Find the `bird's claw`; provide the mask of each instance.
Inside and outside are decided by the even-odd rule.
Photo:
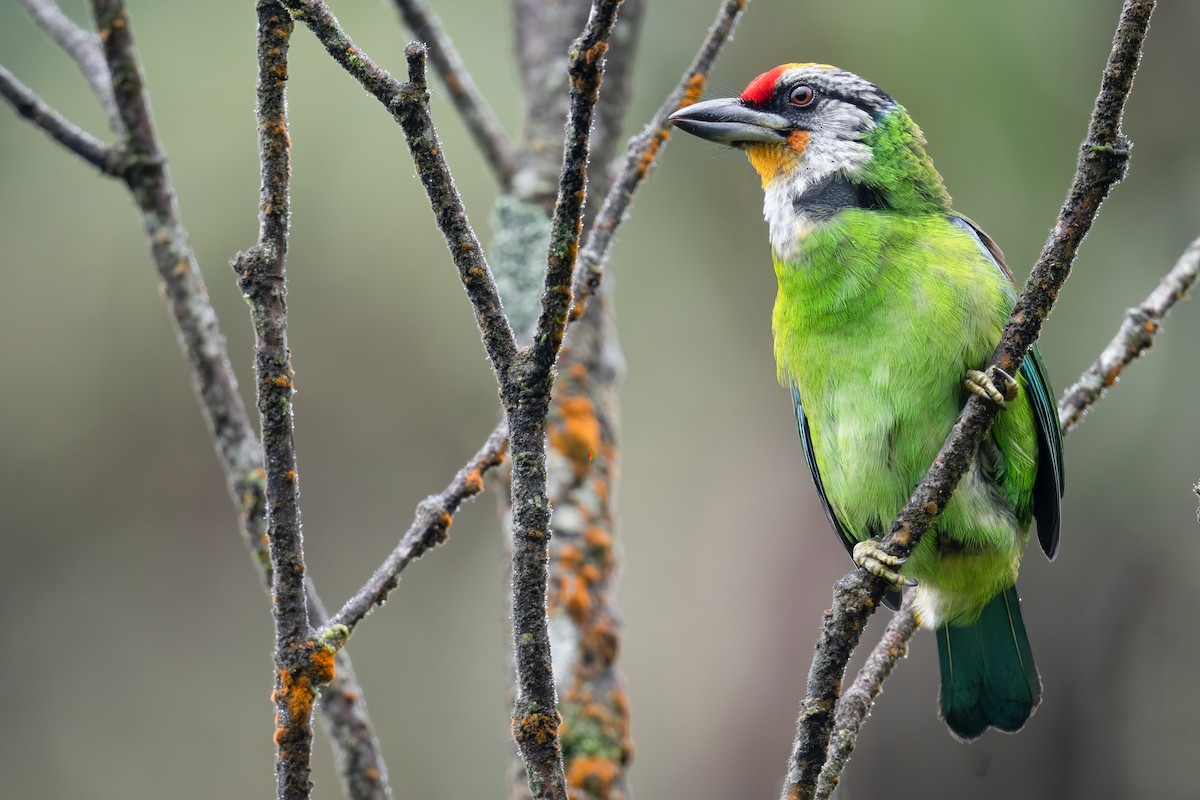
[[[882,549],[878,541],[874,539],[869,539],[856,543],[851,554],[855,564],[869,573],[885,581],[893,588],[897,590],[918,585],[915,580],[902,576],[892,567],[900,567],[907,559],[890,555]]]
[[[1019,394],[1019,385],[1013,377],[997,366],[992,369],[1000,381],[1003,391],[998,387],[992,377],[982,371],[972,369],[967,371],[964,384],[968,391],[991,401],[1002,409],[1006,409],[1006,401],[1014,400]]]

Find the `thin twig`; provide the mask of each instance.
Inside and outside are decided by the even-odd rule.
[[[1109,190],[1126,174],[1129,144],[1120,128],[1121,114],[1132,85],[1154,0],[1126,0],[1073,181],[1057,222],[1019,299],[988,367],[1014,374],[1036,337],[1068,273],[1078,247]],[[783,793],[785,800],[812,797],[826,756],[834,710],[849,655],[857,645],[866,622],[883,597],[884,583],[857,569],[834,584],[832,612],[825,613],[797,724],[797,731]],[[945,507],[997,412],[993,404],[974,395],[968,402],[933,463],[880,545],[892,556],[906,557]]]
[[[369,717],[361,686],[358,682],[347,649],[338,647],[332,680],[321,689],[318,701],[325,730],[331,742],[345,794],[349,800],[392,800],[386,766],[382,759],[380,745]],[[345,636],[331,636],[327,626],[328,615],[311,581],[306,579],[306,584],[310,621],[321,629],[315,638],[319,641],[330,641],[336,646],[344,641]]]
[[[1200,237],[1188,246],[1172,268],[1153,291],[1139,306],[1129,309],[1117,333],[1095,361],[1063,395],[1058,404],[1060,423],[1065,434],[1081,422],[1091,406],[1115,383],[1125,367],[1138,358],[1153,344],[1160,330],[1164,319],[1176,302],[1184,297],[1196,279],[1200,264]]]
[[[514,334],[504,313],[496,285],[481,246],[471,226],[446,161],[429,113],[429,96],[425,73],[425,47],[413,42],[405,50],[410,80],[401,86],[391,104],[395,117],[402,127],[419,176],[426,190],[439,228],[442,232],[475,312],[486,351],[501,386],[507,383],[517,355]]]
[[[5,68],[0,65],[0,93],[19,116],[23,117],[65,148],[105,174],[114,177],[122,177],[124,166],[121,153],[75,125],[46,103]]]
[[[483,476],[486,472],[502,463],[507,445],[507,425],[501,424],[442,492],[428,497],[419,505],[415,518],[397,546],[359,591],[355,593],[324,627],[343,625],[350,633],[375,606],[381,605],[398,583],[400,574],[408,564],[435,546],[445,541],[454,515],[463,502],[482,492],[484,488]]]
[[[393,113],[393,104],[401,91],[401,83],[358,48],[341,27],[337,19],[322,0],[286,0],[286,5],[293,13],[296,20],[304,22],[334,60],[359,82],[361,86]]]
[[[570,82],[570,105],[562,169],[557,199],[553,216],[541,313],[534,336],[531,355],[540,373],[549,376],[562,341],[570,306],[572,277],[577,261],[586,193],[591,124],[603,73],[603,61],[608,48],[607,41],[612,29],[621,0],[595,0],[585,33],[574,43],[568,67]]]
[[[239,511],[244,538],[269,587],[274,577],[267,551],[265,485],[262,452],[237,389],[237,382],[228,360],[227,349],[179,213],[163,153],[155,138],[136,56],[122,3],[98,3],[95,10],[98,21],[103,13],[105,24],[124,30],[114,43],[114,66],[124,76],[121,97],[112,99],[119,129],[124,129],[124,119],[138,121],[134,132],[117,147],[109,148],[106,161],[96,165],[104,174],[124,180],[141,212],[151,250],[193,379],[194,385],[232,498]],[[388,800],[392,796],[386,782],[386,768],[367,715],[364,694],[355,681],[347,652],[338,652],[338,677],[322,691],[322,707],[327,717],[342,780],[351,800]],[[108,61],[102,62],[103,85],[111,87]],[[314,589],[308,586],[309,603],[321,608]],[[323,610],[314,620],[324,622]],[[37,8],[50,7],[39,2]]]
[[[239,286],[250,307],[255,336],[255,367],[265,466],[268,536],[273,577],[271,596],[275,623],[275,726],[277,797],[281,800],[307,800],[311,791],[312,712],[317,687],[333,678],[335,664],[332,650],[313,642],[306,595],[292,411],[293,377],[286,334],[287,322],[285,270],[288,225],[290,165],[285,93],[288,66],[287,57],[293,22],[288,10],[278,0],[258,0],[258,56],[257,109],[262,184],[257,245],[235,257],[232,264],[239,277]]]
[[[629,140],[621,171],[606,196],[599,214],[589,231],[574,281],[572,319],[583,315],[588,298],[598,289],[616,231],[624,220],[636,193],[656,164],[658,157],[670,136],[671,126],[667,119],[672,113],[699,100],[706,86],[708,73],[726,43],[730,38],[746,7],[748,0],[723,0],[712,25],[699,50],[678,84],[641,132]]]
[[[436,15],[423,0],[394,0],[396,5],[412,35],[425,43],[429,57],[442,80],[451,100],[463,119],[468,131],[481,151],[503,189],[507,189],[516,167],[516,156],[510,142],[497,118],[472,80],[452,42]]]
[[[62,49],[75,61],[106,116],[111,130],[114,134],[121,135],[124,130],[114,97],[109,73],[97,35],[78,26],[51,0],[18,0],[37,25]]]
[[[879,642],[868,657],[853,683],[838,702],[834,718],[832,739],[829,745],[827,760],[816,789],[816,799],[828,798],[837,786],[842,772],[855,746],[859,732],[886,680],[900,659],[908,655],[908,642],[918,627],[912,607],[912,593],[908,592],[904,603],[889,622]]]

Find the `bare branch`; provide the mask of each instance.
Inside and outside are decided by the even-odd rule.
[[[507,445],[507,426],[502,423],[490,436],[483,446],[457,474],[450,484],[439,494],[428,497],[418,506],[416,517],[396,547],[366,583],[334,616],[324,628],[342,624],[351,633],[357,625],[375,606],[382,605],[390,592],[398,583],[400,574],[408,564],[435,546],[445,541],[454,515],[463,502],[482,492],[484,488],[483,476],[486,472],[502,463]]]
[[[621,0],[595,0],[584,32],[572,47],[568,68],[570,80],[570,108],[557,203],[553,214],[542,307],[532,345],[522,352],[513,382],[501,388],[509,422],[513,464],[512,477],[513,536],[512,555],[514,649],[516,655],[517,695],[513,713],[513,735],[525,765],[531,795],[535,798],[567,798],[567,792],[559,736],[561,720],[557,707],[546,609],[547,569],[550,518],[545,455],[546,422],[554,379],[553,366],[562,345],[585,200],[591,124],[603,71],[603,59]]]
[[[515,339],[503,310],[497,288],[481,246],[471,226],[446,161],[429,112],[429,97],[425,75],[425,50],[423,45],[413,43],[404,50],[409,68],[409,81],[401,86],[392,104],[393,113],[403,130],[419,176],[426,190],[437,221],[473,307],[487,353],[501,386],[507,384],[517,353]]]
[[[570,105],[562,170],[551,230],[541,314],[536,328],[531,354],[540,371],[549,376],[562,341],[570,306],[572,275],[577,260],[586,192],[591,123],[602,77],[604,56],[608,48],[607,41],[613,27],[621,0],[595,0],[585,32],[573,46],[568,71],[570,82]]]
[[[474,84],[451,40],[444,30],[439,19],[423,0],[395,0],[395,4],[413,36],[425,42],[429,57],[442,80],[448,94],[503,189],[508,187],[516,167],[516,156],[506,134],[485,99]]]
[[[708,73],[725,44],[730,38],[745,9],[747,0],[723,0],[713,24],[695,57],[676,88],[667,98],[641,133],[631,139],[627,147],[622,169],[606,196],[599,215],[589,231],[574,280],[572,318],[577,318],[585,312],[587,301],[599,285],[616,231],[623,222],[636,193],[657,162],[657,158],[670,136],[671,128],[668,118],[672,113],[697,101],[704,92]]]
[[[1020,297],[991,360],[989,372],[998,367],[1013,375],[1038,334],[1069,271],[1079,244],[1092,223],[1106,194],[1126,173],[1129,143],[1120,129],[1120,119],[1138,63],[1154,0],[1126,0],[1073,181],[1057,222]],[[783,799],[812,798],[826,756],[834,709],[848,657],[857,644],[867,620],[882,599],[884,583],[857,569],[834,584],[832,612],[824,616],[800,714]],[[882,547],[893,556],[907,556],[944,508],[994,418],[996,406],[974,395],[968,402],[934,462],[883,540]]]
[[[1058,404],[1060,423],[1065,434],[1076,427],[1082,420],[1092,405],[1116,382],[1124,368],[1143,354],[1154,342],[1164,319],[1176,302],[1184,297],[1196,279],[1200,264],[1200,239],[1196,239],[1187,247],[1174,266],[1155,289],[1139,306],[1129,309],[1116,335],[1074,385],[1064,393]]]
[[[351,800],[392,800],[386,766],[382,759],[380,746],[368,714],[362,688],[358,682],[347,649],[339,648],[336,656],[333,679],[320,690],[319,703],[326,732],[332,744],[338,770],[346,796]],[[327,614],[311,581],[306,580],[310,619],[313,625],[322,627],[316,638],[336,646],[344,641],[344,637],[330,635],[327,625]]]
[[[828,798],[837,786],[842,772],[856,744],[858,734],[876,699],[897,663],[908,654],[908,643],[918,626],[912,608],[912,596],[909,592],[901,608],[894,614],[879,642],[873,650],[851,686],[838,701],[834,717],[832,739],[829,745],[826,764],[821,772],[815,795],[819,799]]]
[[[256,245],[232,260],[242,292],[250,307],[255,334],[255,369],[266,473],[267,530],[273,576],[271,596],[275,623],[275,725],[277,796],[280,800],[307,800],[311,790],[312,713],[317,687],[334,678],[334,651],[313,639],[306,593],[292,411],[293,378],[286,332],[287,322],[285,264],[288,228],[290,164],[285,95],[288,47],[293,26],[291,15],[278,0],[258,0],[257,58],[258,62],[257,109],[261,174],[260,231]]]
[[[76,126],[43,101],[39,96],[17,79],[4,67],[0,66],[0,96],[4,97],[18,115],[29,121],[65,148],[105,174],[114,177],[121,177],[124,167],[120,152]]]
[[[111,130],[114,134],[121,135],[124,130],[114,97],[109,73],[97,35],[78,26],[51,0],[18,0],[38,26],[62,49],[75,61],[106,116]]]
[[[265,481],[261,450],[240,397],[223,338],[179,213],[163,154],[156,140],[126,13],[122,3],[96,2],[94,10],[100,30],[120,32],[104,37],[108,50],[96,50],[102,60],[99,67],[81,64],[93,85],[107,86],[116,129],[125,130],[126,120],[136,122],[122,148],[108,147],[84,133],[80,155],[108,175],[123,179],[140,210],[153,256],[203,410],[231,497],[240,512],[243,536],[269,585],[274,577],[267,551]],[[338,653],[339,676],[321,694],[347,795],[354,800],[387,800],[392,796],[386,784],[386,768],[371,729],[361,688],[355,681],[347,652]],[[56,41],[69,40],[79,29],[50,2],[21,0]],[[9,102],[31,103],[34,114],[44,113],[36,97],[3,71],[0,82],[14,91]],[[111,94],[110,64],[122,77],[120,97]],[[71,125],[64,120],[49,122],[74,136]],[[309,601],[319,610],[320,602],[310,584]],[[363,770],[366,777],[351,774],[350,770]],[[324,622],[323,609],[313,619]],[[104,75],[92,75],[96,68]]]
[[[286,5],[293,13],[296,20],[304,22],[334,60],[359,82],[361,86],[384,105],[392,114],[393,106],[401,91],[401,82],[397,80],[356,47],[327,6],[322,0],[286,0]]]

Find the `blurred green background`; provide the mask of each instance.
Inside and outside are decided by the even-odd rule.
[[[4,109],[0,121],[0,600],[9,624],[0,692],[0,794],[13,798],[268,797],[272,791],[271,616],[255,570],[246,556],[129,197]],[[847,561],[818,507],[771,358],[769,318],[774,288],[757,180],[740,155],[689,139],[673,142],[619,237],[611,272],[628,370],[622,393],[623,666],[631,687],[637,794],[649,798],[774,798],[782,777],[818,620]],[[844,780],[843,797],[1192,797],[1198,749],[1196,513],[1199,307],[1192,301],[1171,316],[1161,341],[1069,440],[1062,553],[1050,566],[1032,548],[1020,581],[1027,623],[1045,685],[1045,701],[1024,733],[958,745],[935,718],[937,672],[932,637],[920,633],[878,704]],[[307,557],[326,602],[338,606],[388,551],[422,497],[440,488],[495,424],[497,397],[469,310],[394,122],[298,28],[289,88],[295,176],[289,305],[299,395],[295,403]],[[987,228],[1021,278],[1038,253],[1068,184],[1120,4],[1115,0],[989,3],[756,0],[712,76],[709,96],[735,93],[756,74],[784,61],[834,62],[879,82],[917,118],[960,209]],[[351,645],[399,798],[502,797],[509,760],[504,549],[492,496],[462,512],[447,544],[410,569],[388,606],[364,624]],[[130,2],[132,19],[181,206],[245,390],[252,381],[249,319],[226,261],[256,237],[253,2]],[[1058,390],[1070,384],[1200,229],[1195,52],[1200,3],[1161,3],[1124,126],[1135,143],[1131,174],[1106,205],[1042,339]],[[505,3],[435,2],[475,78],[511,132],[521,115]],[[649,3],[628,131],[639,129],[690,60],[717,3]],[[103,119],[70,61],[47,42],[13,2],[0,5],[0,61],[80,125],[102,134]],[[439,90],[433,106],[458,183],[483,238],[496,187]],[[331,4],[359,45],[385,66],[401,69],[407,36],[388,3],[336,1]],[[327,743],[316,748],[316,797],[340,796]],[[84,3],[64,4],[81,21]]]

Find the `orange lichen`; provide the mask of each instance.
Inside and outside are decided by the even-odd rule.
[[[668,139],[670,134],[668,130],[660,130],[655,134],[647,145],[646,149],[642,156],[639,160],[638,169],[639,176],[643,179],[647,177],[649,169],[652,166],[663,143]]]
[[[587,653],[593,657],[597,666],[607,666],[615,661],[619,648],[619,638],[616,630],[610,620],[601,619],[596,621],[584,631],[581,640],[581,648]]]
[[[608,48],[608,43],[604,41],[600,41],[587,50],[584,55],[586,60],[590,63],[594,63],[604,56]]]
[[[680,108],[686,107],[698,102],[706,87],[706,75],[699,73],[691,75],[686,84],[685,91],[680,103]]]
[[[605,800],[611,796],[612,785],[618,773],[617,765],[608,760],[594,757],[582,757],[577,759],[571,764],[567,778],[571,787],[589,792],[593,796]]]
[[[556,420],[548,432],[549,444],[564,455],[571,461],[576,477],[581,479],[589,471],[592,459],[601,446],[601,429],[592,402],[584,396],[574,396],[563,399],[559,405],[560,419]]]
[[[562,601],[569,615],[578,623],[586,619],[591,611],[591,598],[588,591],[587,581],[577,576],[569,575],[561,577],[560,592]]]
[[[464,478],[464,485],[466,490],[474,494],[481,493],[484,489],[484,482],[481,468],[477,467],[468,472]]]
[[[295,483],[298,477],[297,472],[293,469],[289,469],[285,474],[285,480],[290,483]]]
[[[573,570],[577,568],[581,562],[582,558],[582,554],[578,547],[572,544],[564,544],[558,551],[557,557],[560,565],[566,569]]]
[[[272,379],[275,386],[280,387],[290,387],[292,384],[291,380],[286,376],[279,375]]]
[[[548,714],[532,713],[524,716],[519,720],[514,720],[513,729],[513,737],[518,741],[522,741],[527,738],[532,738],[537,744],[545,744],[557,735],[561,722],[561,717],[556,713],[552,716]]]
[[[336,671],[336,655],[332,648],[324,646],[316,646],[312,655],[313,677],[319,686],[330,682],[334,679]]]
[[[610,551],[612,546],[612,537],[603,527],[593,525],[587,528],[584,532],[583,536],[586,543],[591,547],[599,551]]]

